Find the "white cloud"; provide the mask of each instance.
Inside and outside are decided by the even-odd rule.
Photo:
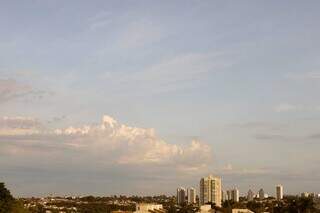
[[[299,107],[295,105],[289,104],[283,103],[285,104],[280,104],[275,107],[274,106],[274,111],[278,112],[282,112],[295,111],[299,109],[301,107]]]
[[[108,11],[101,11],[88,19],[89,25],[89,29],[94,31],[107,26],[112,23],[111,15],[113,14]]]
[[[271,171],[264,168],[235,168],[232,164],[228,163],[228,164],[224,166],[220,169],[218,169],[219,173],[225,175],[253,175],[266,174]]]
[[[115,42],[118,47],[125,49],[130,49],[135,48],[142,47],[147,44],[151,44],[155,42],[160,41],[164,36],[165,35],[162,28],[158,26],[157,26],[153,23],[151,21],[144,20],[140,21],[135,21],[133,22],[123,30],[121,34],[118,38],[116,42]]]
[[[129,86],[131,92],[137,91],[140,95],[142,90],[145,95],[146,92],[153,93],[158,93],[178,90],[196,86],[204,80],[207,79],[210,74],[224,70],[230,64],[220,57],[224,57],[224,53],[218,52],[213,52],[211,53],[190,53],[178,55],[174,57],[162,59],[162,61],[153,64],[145,67],[143,70],[123,75],[114,75],[106,79],[117,83],[121,86],[125,86],[127,91]]]
[[[316,106],[297,105],[296,105],[285,103],[281,104],[280,104],[274,107],[274,111],[277,112],[288,112],[305,111],[319,111],[320,109],[320,107]]]
[[[13,123],[25,122],[25,124],[19,126],[11,125],[2,125],[0,138],[0,142],[6,140],[7,150],[14,149],[15,154],[19,152],[19,148],[24,150],[28,145],[31,153],[36,156],[38,151],[42,152],[47,148],[49,153],[51,149],[63,156],[65,152],[63,150],[71,150],[72,152],[84,154],[83,158],[91,157],[99,159],[99,162],[108,165],[112,164],[121,165],[148,165],[152,164],[172,167],[182,171],[191,169],[196,170],[206,168],[211,162],[211,147],[198,141],[193,141],[187,146],[168,143],[157,136],[154,129],[150,129],[128,126],[118,122],[110,116],[103,116],[101,124],[93,125],[85,125],[81,127],[70,127],[52,130],[43,130],[36,120],[30,119],[14,118],[16,119],[5,118]]]
[[[286,76],[287,78],[297,80],[319,80],[320,78],[320,72],[318,71],[311,71],[311,72],[295,73],[288,73]]]

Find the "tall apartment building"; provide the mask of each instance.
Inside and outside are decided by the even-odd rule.
[[[185,199],[186,195],[186,191],[183,187],[179,187],[178,189],[177,187],[177,204],[180,205],[185,203],[186,201]]]
[[[225,200],[231,200],[231,192],[232,191],[228,190],[226,192],[226,197],[227,199]]]
[[[236,189],[232,189],[230,195],[231,193],[231,200],[235,202],[239,202],[239,190],[235,188]]]
[[[223,191],[222,189],[221,194],[222,198],[222,202],[227,201],[225,200],[229,200],[227,199],[227,195],[226,191]]]
[[[221,207],[221,201],[222,197],[221,192],[222,185],[221,182],[221,178],[210,175],[210,176],[202,178],[201,177],[200,184],[200,204],[203,205],[210,202],[213,203],[215,203],[217,207],[218,206]]]
[[[193,188],[191,187],[187,189],[187,198],[188,204],[192,204],[196,203],[196,190]]]
[[[283,186],[281,185],[277,185],[276,188],[276,199],[278,200],[282,200],[283,198]]]
[[[250,188],[247,194],[247,201],[253,201],[254,197],[254,194],[252,190]]]
[[[265,197],[265,194],[263,189],[261,188],[258,193],[260,201],[261,199],[262,201]]]

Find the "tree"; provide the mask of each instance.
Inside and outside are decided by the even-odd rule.
[[[12,207],[14,203],[14,199],[10,193],[10,191],[5,187],[4,183],[0,183],[0,213],[3,213],[12,211]]]
[[[15,200],[13,196],[11,195],[10,191],[6,188],[4,183],[0,183],[0,213],[9,213],[7,212],[16,213],[25,213],[29,212],[27,210],[23,208],[23,206],[19,201]]]

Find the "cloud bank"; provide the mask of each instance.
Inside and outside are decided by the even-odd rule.
[[[185,176],[192,175],[195,171],[199,173],[207,172],[212,162],[212,151],[210,146],[197,140],[192,141],[186,145],[168,143],[157,135],[154,129],[141,128],[128,126],[120,123],[110,116],[104,115],[100,124],[95,124],[85,125],[78,127],[70,126],[65,128],[53,129],[49,129],[43,125],[37,120],[32,118],[18,117],[11,118],[5,117],[0,120],[0,151],[2,162],[0,165],[6,172],[6,168],[19,167],[31,167],[37,169],[45,169],[47,174],[56,171],[72,170],[76,172],[83,171],[108,172],[104,178],[117,182],[117,173],[125,173],[125,171],[135,169],[139,172],[140,178],[168,178],[178,174]],[[126,174],[127,181],[129,181],[133,174]],[[20,181],[24,180],[23,173]],[[10,159],[16,159],[11,163]]]

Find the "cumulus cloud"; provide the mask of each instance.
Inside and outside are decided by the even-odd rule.
[[[168,143],[156,135],[155,129],[150,129],[128,126],[120,123],[110,116],[103,116],[102,123],[94,125],[84,125],[80,127],[70,127],[51,130],[43,128],[37,120],[30,118],[3,118],[0,124],[1,132],[0,137],[0,141],[7,145],[7,150],[14,149],[16,154],[20,150],[25,150],[27,146],[32,154],[36,156],[39,151],[43,152],[47,148],[47,152],[54,151],[63,156],[66,150],[72,151],[72,153],[81,153],[84,159],[89,156],[98,159],[100,163],[107,165],[111,164],[124,165],[154,165],[169,166],[182,171],[192,171],[206,168],[211,161],[211,150],[210,146],[195,140],[188,145],[181,145]]]

